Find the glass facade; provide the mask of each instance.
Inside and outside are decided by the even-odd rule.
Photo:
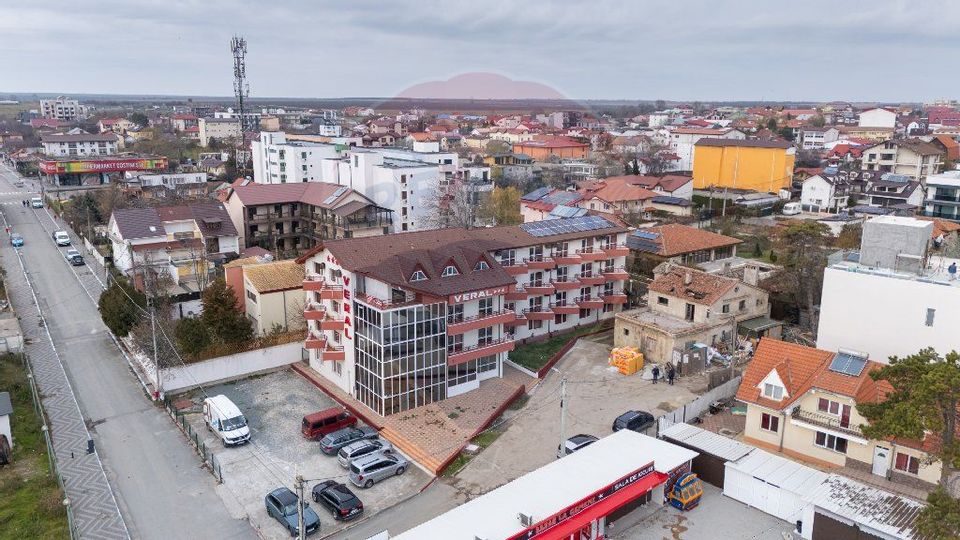
[[[446,306],[442,303],[419,305],[382,311],[361,302],[354,301],[356,346],[356,397],[378,414],[387,415],[442,400],[446,397]]]

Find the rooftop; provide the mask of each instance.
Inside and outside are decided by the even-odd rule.
[[[793,147],[792,143],[786,141],[774,140],[746,140],[718,138],[704,138],[696,142],[694,146],[729,147],[762,148],[773,149],[788,149]]]
[[[735,279],[727,278],[681,266],[671,265],[668,271],[659,273],[648,286],[649,292],[682,298],[690,302],[709,306],[717,302],[729,291],[738,285],[739,281]]]
[[[742,243],[739,239],[722,235],[705,230],[678,224],[665,224],[665,225],[640,229],[627,236],[627,243],[630,248],[638,251],[650,253],[663,257],[671,257],[703,250],[732,246]]]
[[[863,533],[868,534],[870,529],[898,538],[915,538],[914,522],[923,508],[923,504],[855,481],[835,474],[830,474],[827,479],[811,492],[807,499],[816,506],[843,518],[853,521],[860,529],[869,528]]]
[[[955,264],[960,268],[960,259],[931,255],[928,260],[926,266],[920,273],[904,272],[896,271],[891,269],[874,267],[860,263],[860,253],[855,251],[842,251],[833,254],[828,259],[828,268],[836,270],[882,277],[926,283],[932,286],[939,286],[960,288],[960,279],[951,281],[948,269],[951,264]],[[887,218],[896,216],[882,216]]]
[[[304,265],[293,260],[283,260],[274,262],[248,265],[244,265],[244,275],[258,293],[265,293],[298,289],[302,288],[305,275]]]

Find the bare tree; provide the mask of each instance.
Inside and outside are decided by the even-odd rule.
[[[448,180],[440,179],[421,203],[427,212],[425,220],[429,228],[470,228],[475,224],[477,209],[477,205],[472,202],[472,191],[469,185],[458,179]]]
[[[655,143],[651,143],[644,146],[637,154],[637,159],[643,162],[646,168],[646,174],[654,176],[661,176],[668,170],[670,165],[669,150],[667,146]]]

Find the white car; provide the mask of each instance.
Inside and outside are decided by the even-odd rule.
[[[782,212],[783,215],[799,215],[802,211],[801,203],[797,202],[786,203],[783,207]]]
[[[71,241],[70,237],[68,233],[64,231],[56,231],[51,235],[58,246],[67,246],[71,245]]]

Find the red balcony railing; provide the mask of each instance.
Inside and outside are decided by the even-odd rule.
[[[608,279],[601,273],[591,273],[587,274],[576,274],[575,277],[582,285],[587,286],[603,285]]]
[[[458,320],[448,321],[447,328],[447,334],[452,335],[461,334],[468,331],[500,324],[506,324],[515,320],[515,313],[512,311],[503,310],[484,315],[477,315],[469,317],[463,317]]]
[[[611,257],[624,257],[629,255],[629,249],[626,245],[620,244],[612,244],[602,248],[608,258]]]
[[[622,267],[615,267],[611,269],[605,269],[601,272],[607,281],[624,281],[629,278],[629,274],[625,268],[621,266]]]
[[[569,251],[561,253],[554,253],[553,257],[557,264],[557,265],[562,266],[577,264],[581,264],[583,260],[577,253]]]
[[[563,301],[561,302],[554,302],[549,305],[551,311],[557,314],[578,314],[581,307],[572,302]]]
[[[320,304],[315,302],[311,302],[306,305],[304,311],[304,319],[308,321],[315,320],[319,320],[323,319],[326,315],[325,307]]]
[[[545,295],[554,293],[554,288],[552,284],[548,282],[537,282],[535,283],[529,283],[524,286],[524,288],[529,294],[534,296]]]
[[[524,259],[525,264],[531,269],[551,269],[556,267],[557,263],[553,258],[542,256],[537,256]]]
[[[551,283],[556,291],[566,291],[579,289],[583,284],[575,277],[565,277],[551,280]]]
[[[535,307],[523,310],[524,316],[529,320],[551,320],[554,316],[554,314],[549,307],[535,306]]]
[[[602,298],[596,296],[588,295],[577,297],[575,301],[581,307],[589,309],[599,309],[603,307],[604,301]]]
[[[599,248],[592,247],[577,249],[577,253],[583,261],[590,261],[588,262],[604,260],[608,258],[606,252]]]
[[[512,334],[506,334],[501,338],[465,347],[459,347],[448,351],[447,364],[452,366],[487,356],[513,350],[515,346],[515,342]]]
[[[507,273],[513,276],[523,275],[527,273],[529,269],[525,263],[519,262],[514,261],[513,264],[502,263],[504,268]]]
[[[614,293],[612,294],[606,294],[602,295],[603,303],[621,305],[627,303],[627,295],[619,293]]]

